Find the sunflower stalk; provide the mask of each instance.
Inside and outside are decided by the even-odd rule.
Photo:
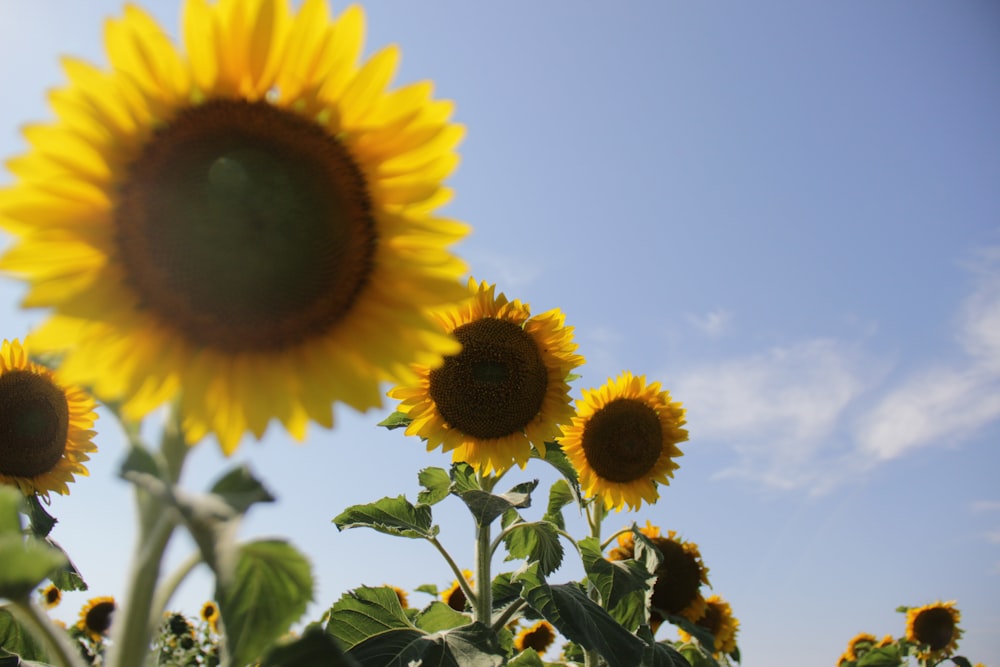
[[[473,605],[473,620],[490,626],[492,622],[492,589],[491,562],[493,552],[491,542],[491,522],[476,522],[476,546],[475,553],[476,567],[475,584],[476,592],[475,596],[471,601]]]

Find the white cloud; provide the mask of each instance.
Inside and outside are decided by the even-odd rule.
[[[971,509],[976,512],[987,511],[996,511],[1000,510],[1000,501],[982,500],[984,501],[976,501],[971,504]]]
[[[1000,544],[1000,530],[993,530],[985,533],[984,536],[986,540],[990,543],[995,544]]]
[[[718,308],[702,315],[690,314],[687,317],[688,321],[697,329],[711,338],[718,338],[727,333],[731,325],[732,319],[732,313],[725,309]]]

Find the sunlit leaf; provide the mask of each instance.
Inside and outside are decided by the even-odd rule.
[[[654,550],[641,548],[641,543],[636,543],[636,556],[642,560],[631,559],[620,561],[611,561],[604,558],[598,539],[589,537],[578,542],[584,567],[589,580],[596,589],[604,603],[604,607],[611,611],[613,616],[629,630],[634,631],[641,625],[647,622],[647,612],[652,583],[655,578],[654,572],[659,563],[659,554]]]
[[[453,464],[449,473],[452,481],[452,493],[459,495],[467,491],[476,490],[483,490],[478,480],[474,469],[466,463],[462,462]]]
[[[8,608],[5,606],[0,608],[0,656],[9,655],[20,656],[22,662],[13,661],[12,665],[24,664],[28,660],[48,661],[49,657],[43,645],[23,626],[19,622]],[[0,658],[0,665],[3,665],[2,658]]]
[[[425,632],[432,633],[468,625],[471,621],[469,616],[453,609],[442,601],[433,601],[428,607],[419,613],[413,620],[414,625]]]
[[[50,579],[54,585],[63,591],[85,591],[89,588],[74,563],[69,558],[64,549],[56,542],[50,538],[46,538],[45,541],[49,546],[60,551],[66,559],[66,564],[51,574]]]
[[[903,664],[903,661],[896,646],[887,646],[883,647],[874,648],[866,652],[857,662],[857,667],[896,667]],[[967,664],[961,667],[973,667]],[[956,660],[952,658],[953,663]]]
[[[390,430],[401,428],[406,428],[411,423],[412,419],[404,413],[396,411],[377,424],[378,425]]]
[[[507,667],[545,667],[545,664],[535,650],[530,647],[519,653],[507,663]]]
[[[360,527],[368,527],[383,533],[413,538],[430,539],[438,533],[438,528],[432,525],[432,517],[431,506],[422,504],[414,505],[401,495],[395,498],[385,497],[373,503],[351,506],[332,520],[339,530]]]
[[[441,468],[435,467],[429,467],[420,471],[418,475],[418,481],[425,488],[418,493],[418,502],[423,504],[432,505],[437,503],[449,496],[451,487],[451,480],[447,471]]]
[[[518,485],[506,493],[498,495],[475,489],[457,493],[470,510],[474,518],[479,525],[488,525],[498,517],[512,508],[520,509],[530,507],[531,501],[531,492],[538,486],[538,480]]]
[[[509,555],[505,560],[526,559],[530,562],[538,562],[542,574],[547,576],[553,572],[561,565],[564,554],[564,550],[555,525],[547,521],[521,523],[512,527],[504,539]]]

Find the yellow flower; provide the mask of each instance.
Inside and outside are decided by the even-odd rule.
[[[963,632],[958,626],[960,619],[960,611],[954,607],[956,601],[937,602],[920,607],[908,609],[906,617],[906,639],[918,645],[922,659],[936,660],[949,656],[957,647],[957,642]]]
[[[50,584],[40,591],[40,596],[42,604],[46,609],[51,609],[57,606],[61,602],[62,596],[61,590],[54,584]]]
[[[844,654],[848,660],[857,660],[874,647],[877,643],[877,639],[874,635],[867,633],[860,633],[850,640]]]
[[[572,328],[565,326],[562,312],[553,310],[531,317],[528,304],[510,300],[502,293],[495,297],[495,285],[469,279],[470,300],[461,306],[437,312],[443,330],[454,335],[463,346],[459,353],[447,357],[439,369],[417,366],[418,382],[393,389],[388,395],[401,401],[398,410],[412,419],[405,432],[426,439],[428,452],[440,445],[445,452],[453,451],[453,461],[465,461],[483,473],[502,473],[515,464],[523,468],[531,455],[532,445],[544,456],[545,444],[561,434],[559,424],[572,417],[567,376],[584,361],[572,339]]]
[[[200,615],[201,619],[206,622],[213,633],[218,633],[218,627],[219,613],[217,605],[211,601],[206,601],[201,608]]]
[[[541,620],[530,627],[519,632],[515,639],[515,647],[517,651],[521,652],[528,648],[534,649],[539,654],[543,654],[551,645],[555,639],[555,632],[553,627],[547,621]]]
[[[717,595],[712,595],[705,600],[706,605],[704,615],[695,623],[711,632],[714,638],[714,645],[711,649],[714,656],[718,658],[723,654],[729,654],[736,650],[736,635],[738,631],[739,621],[733,616],[730,604]],[[691,636],[682,629],[677,629],[681,640],[687,642],[691,640]]]
[[[111,627],[113,613],[116,608],[115,599],[110,596],[100,596],[90,599],[81,609],[76,628],[85,633],[93,642],[101,641]]]
[[[404,609],[408,609],[408,593],[404,590],[400,588],[395,586],[389,587],[393,590],[397,597],[401,607]]]
[[[877,649],[878,648],[887,647],[893,645],[895,642],[895,638],[891,634],[887,634],[875,645]]]
[[[0,483],[18,487],[24,495],[37,494],[46,498],[53,492],[65,495],[69,493],[68,483],[75,481],[75,475],[87,476],[89,472],[84,464],[98,448],[92,442],[96,403],[87,393],[65,381],[62,375],[29,360],[27,347],[35,341],[26,339],[24,346],[17,340],[0,342]]]
[[[634,376],[626,370],[599,389],[583,391],[584,400],[577,402],[576,415],[569,426],[564,427],[563,448],[579,475],[581,487],[588,497],[599,496],[607,509],[639,508],[643,500],[650,504],[655,503],[659,496],[657,484],[667,484],[679,465],[675,459],[683,455],[676,445],[688,438],[685,422],[685,412],[680,403],[672,401],[669,392],[662,391],[659,383],[646,384],[645,376]]]
[[[185,0],[180,49],[141,8],[130,4],[122,17],[106,23],[107,70],[71,58],[63,61],[69,84],[50,96],[57,121],[25,130],[30,152],[8,163],[17,181],[0,192],[0,226],[16,237],[0,266],[30,283],[24,306],[53,310],[37,334],[39,349],[65,351],[64,370],[73,382],[92,387],[99,398],[121,400],[126,417],[137,419],[178,396],[189,443],[214,433],[228,455],[248,430],[259,439],[274,418],[301,440],[310,421],[332,427],[332,403],[340,400],[359,410],[381,406],[380,382],[413,382],[412,363],[434,366],[460,346],[441,331],[427,311],[461,300],[465,266],[449,250],[468,227],[433,213],[449,196],[442,183],[458,162],[454,149],[464,130],[449,121],[453,105],[434,99],[429,81],[389,91],[399,52],[390,46],[361,64],[364,13],[355,5],[332,21],[324,0],[305,0],[296,12],[287,0]]]
[[[647,521],[647,525],[639,530],[659,549],[662,560],[655,573],[656,577],[651,598],[650,626],[654,634],[664,619],[664,614],[682,616],[693,622],[697,622],[706,614],[707,604],[701,593],[701,585],[709,585],[708,569],[704,564],[697,544],[676,537],[675,531],[670,530],[665,538],[660,535],[660,529]],[[609,558],[614,561],[628,560],[635,556],[635,537],[631,531],[618,535],[618,546],[609,552]]]
[[[467,598],[457,578],[448,589],[441,593],[441,598],[448,606],[457,611],[464,612],[467,604]],[[472,572],[463,568],[463,577],[470,586],[474,583]]]

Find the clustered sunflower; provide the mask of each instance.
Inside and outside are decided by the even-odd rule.
[[[398,410],[411,419],[405,433],[426,439],[428,451],[440,446],[444,452],[453,451],[453,461],[462,461],[485,473],[502,473],[515,464],[524,468],[534,448],[544,455],[545,444],[561,434],[559,425],[572,417],[567,376],[584,361],[572,339],[572,328],[564,326],[564,315],[556,309],[532,317],[528,305],[495,292],[495,285],[469,279],[470,298],[462,305],[436,311],[442,330],[454,336],[462,344],[461,352],[448,356],[439,368],[416,366],[417,382],[394,388],[388,395],[401,401]]]
[[[736,638],[738,631],[739,621],[733,615],[730,604],[717,595],[711,595],[705,600],[706,604],[704,614],[695,623],[709,631],[714,636],[714,646],[710,648],[715,657],[732,653],[737,649]],[[691,636],[682,629],[678,629],[678,633],[681,640],[686,642],[691,641]]]
[[[540,620],[531,626],[520,631],[515,638],[514,645],[518,652],[522,652],[529,648],[541,655],[551,646],[554,641],[556,636],[555,631],[551,624],[544,620]]]
[[[107,70],[71,58],[63,61],[69,84],[50,95],[56,121],[26,129],[29,152],[7,163],[16,181],[0,191],[0,225],[15,241],[0,260],[0,267],[29,283],[23,306],[52,309],[35,336],[38,350],[65,352],[62,368],[70,382],[90,387],[102,399],[121,400],[125,416],[137,419],[167,401],[178,400],[189,442],[214,434],[228,455],[247,431],[260,438],[273,418],[301,440],[309,420],[331,427],[335,400],[362,410],[381,405],[380,382],[413,382],[412,363],[433,367],[460,347],[429,315],[427,310],[459,301],[465,266],[449,249],[468,232],[465,225],[434,214],[450,195],[442,183],[458,163],[455,148],[464,130],[450,121],[452,103],[433,99],[428,81],[390,90],[399,55],[392,45],[360,63],[365,17],[356,5],[332,20],[325,0],[306,0],[295,10],[288,0],[186,0],[179,47],[144,10],[132,4],[106,27]]]
[[[850,640],[845,651],[840,660],[842,662],[859,660],[867,651],[878,645],[878,640],[874,635],[862,632],[857,635]]]
[[[29,359],[29,339],[22,343],[16,340],[0,342],[0,483],[18,487],[24,495],[37,494],[47,499],[50,492],[69,494],[68,483],[73,482],[76,475],[89,475],[85,463],[97,448],[93,441],[96,403],[85,391],[66,381],[63,376]]]
[[[936,660],[950,656],[957,648],[957,643],[963,632],[958,625],[961,618],[959,610],[955,608],[955,601],[939,602],[909,609],[906,614],[906,639],[918,645],[921,658]]]

